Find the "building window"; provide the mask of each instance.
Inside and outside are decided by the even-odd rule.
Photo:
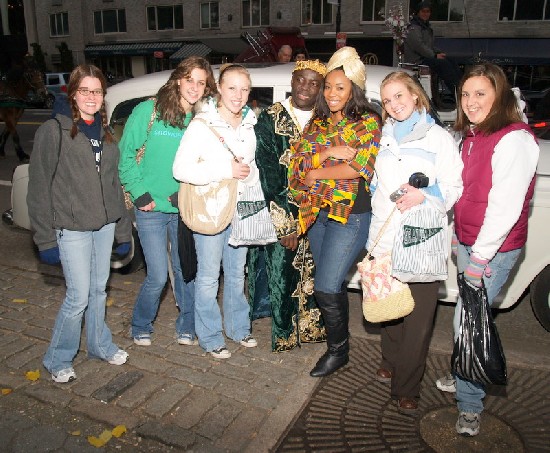
[[[361,22],[384,22],[384,18],[385,0],[362,0]]]
[[[242,0],[242,16],[243,26],[265,26],[269,25],[269,14],[270,4],[269,0]]]
[[[432,7],[432,11],[430,19],[431,22],[440,21],[448,21],[459,22],[464,20],[464,4],[465,0],[431,0]],[[418,0],[410,0],[409,4],[411,13],[414,12],[418,4]]]
[[[328,3],[328,0],[302,0],[302,16],[301,20],[303,25],[314,24],[321,25],[328,24],[332,24],[332,19],[333,15],[332,10],[332,5]]]
[[[147,16],[148,30],[153,31],[184,29],[183,20],[183,5],[175,5],[173,6],[157,6],[147,7]]]
[[[61,12],[63,13],[50,14],[50,36],[65,36],[69,35],[68,12]]]
[[[94,11],[94,28],[96,34],[126,32],[126,24],[125,9],[114,9],[110,10]]]
[[[219,2],[205,2],[201,4],[201,28],[204,29],[215,28],[219,28]]]
[[[500,3],[499,16],[499,20],[503,21],[512,20],[550,20],[550,4],[544,0],[531,0],[527,1],[509,0],[501,0]]]

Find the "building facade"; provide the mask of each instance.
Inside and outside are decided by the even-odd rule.
[[[75,63],[92,62],[119,79],[170,68],[190,54],[204,55],[214,63],[234,60],[247,46],[243,33],[256,39],[260,30],[269,30],[273,33],[295,31],[303,37],[310,56],[327,60],[336,47],[336,34],[349,45],[356,47],[361,56],[371,55],[380,64],[392,65],[396,63],[393,40],[383,18],[400,3],[407,17],[412,12],[418,0],[285,0],[223,0],[215,1],[193,0],[24,0],[28,44],[39,43],[53,72],[61,68],[58,47],[64,41],[72,52]],[[488,59],[514,68],[537,67],[530,73],[545,72],[550,64],[550,4],[542,0],[485,0],[481,2],[461,0],[432,0],[432,24],[439,47],[465,64],[480,59]]]

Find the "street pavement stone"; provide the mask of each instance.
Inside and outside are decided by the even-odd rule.
[[[187,394],[191,392],[192,388],[188,384],[180,383],[175,383],[157,391],[153,398],[152,398],[144,405],[143,409],[148,414],[159,418],[169,413]]]
[[[102,402],[108,403],[120,395],[126,390],[138,382],[143,377],[143,373],[136,371],[131,371],[129,372],[125,372],[118,375],[109,382],[96,390],[92,395],[92,397]]]

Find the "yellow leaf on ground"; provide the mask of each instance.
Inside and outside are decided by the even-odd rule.
[[[102,447],[107,443],[101,439],[94,436],[88,436],[87,441],[93,446],[98,448]]]
[[[117,425],[112,431],[112,435],[117,438],[118,438],[123,434],[127,432],[125,425]]]
[[[27,303],[27,299],[17,298],[13,299],[12,298],[12,302],[17,303]]]
[[[77,430],[70,433],[70,434],[74,436],[79,436],[81,435],[81,431],[79,430]]]
[[[106,306],[109,307],[113,305],[114,301],[114,299],[110,297],[108,297],[106,301]]]
[[[100,434],[99,438],[103,440],[106,444],[112,437],[112,432],[109,430],[105,430]]]
[[[124,281],[123,284],[126,285],[130,285],[134,282],[128,281]]]
[[[36,370],[32,371],[27,371],[25,375],[27,379],[31,381],[35,381],[39,379],[40,377],[40,372],[39,370]]]
[[[9,388],[2,388],[1,390],[1,394],[3,395],[7,395],[11,393],[13,390]]]

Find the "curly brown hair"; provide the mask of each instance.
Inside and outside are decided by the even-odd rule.
[[[73,122],[70,135],[72,139],[77,135],[78,131],[77,123],[82,118],[76,102],[76,93],[82,81],[86,77],[90,77],[99,79],[104,95],[105,95],[107,88],[107,82],[105,77],[100,68],[93,65],[87,64],[81,64],[74,68],[71,73],[67,89],[67,94],[71,109]],[[105,107],[104,96],[99,111],[101,118],[101,124],[105,134],[103,140],[107,143],[111,143],[114,141],[114,137],[108,124]]]
[[[181,79],[190,77],[192,71],[197,68],[205,71],[207,75],[205,91],[203,97],[204,98],[211,96],[217,93],[216,85],[211,66],[207,60],[202,57],[192,56],[183,60],[174,70],[171,74],[168,80],[160,89],[157,94],[157,102],[156,107],[159,114],[159,120],[165,121],[164,123],[180,129],[184,127],[185,113],[181,107],[180,100],[180,93],[178,83]]]

